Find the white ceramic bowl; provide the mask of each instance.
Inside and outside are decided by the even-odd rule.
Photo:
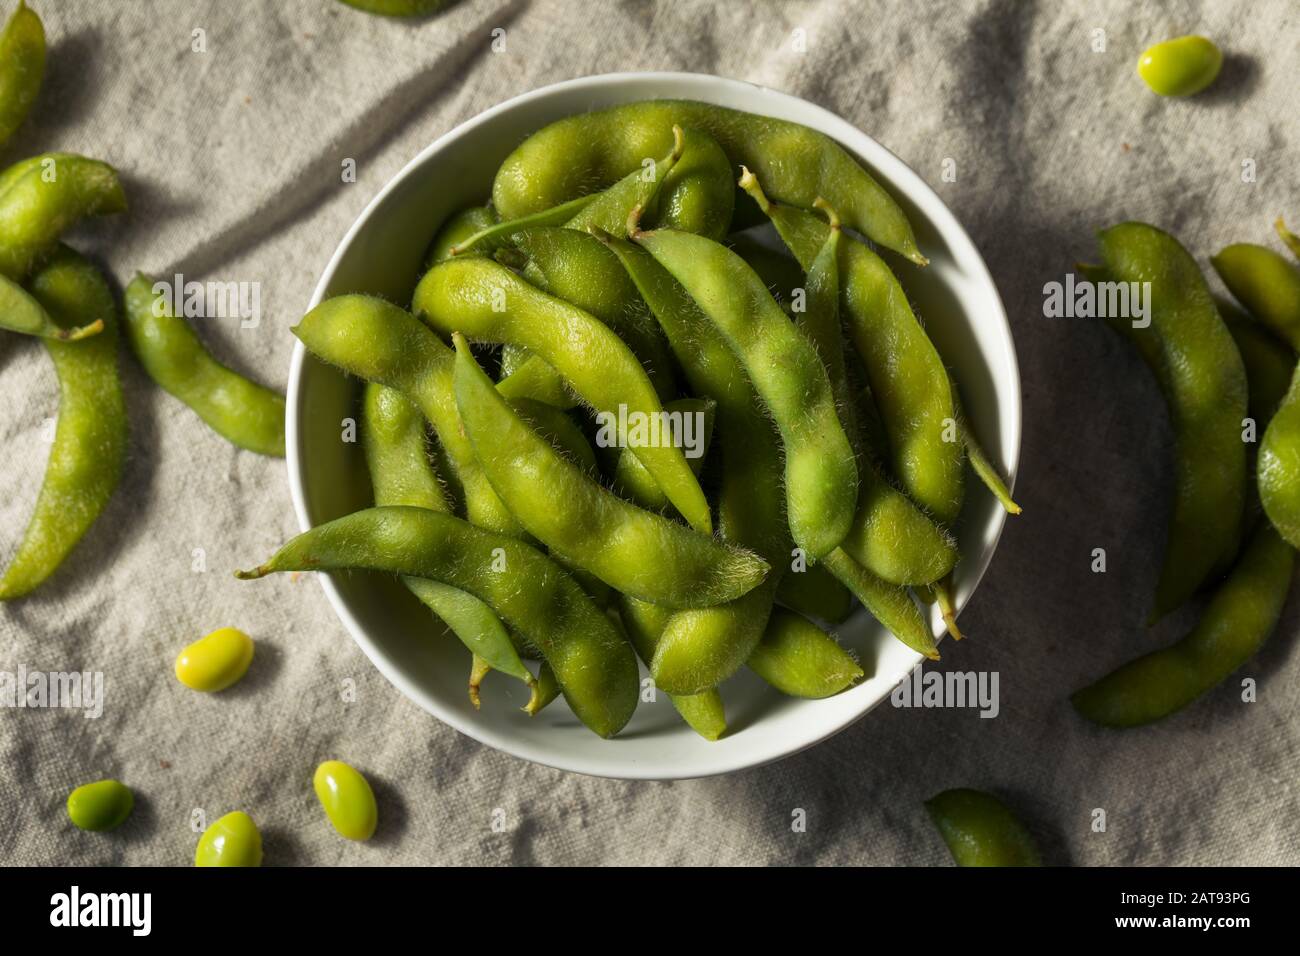
[[[960,224],[925,182],[892,153],[843,119],[796,97],[735,80],[681,73],[631,73],[588,77],[556,84],[516,97],[469,120],[429,145],[381,190],[344,237],[316,287],[310,306],[337,294],[363,291],[406,302],[417,279],[421,258],[438,226],[449,214],[489,197],[493,171],[526,135],[554,120],[579,112],[649,98],[693,99],[798,122],[830,135],[856,157],[903,203],[931,265],[923,270],[904,265],[899,271],[929,331],[960,384],[970,416],[993,457],[1014,477],[1021,434],[1020,386],[1015,352],[1003,306],[984,262]],[[581,726],[561,699],[533,719],[518,710],[526,698],[522,684],[496,674],[485,683],[482,710],[474,711],[466,696],[469,656],[395,580],[359,573],[320,578],[328,599],[363,652],[403,694],[442,721],[489,746],[553,767],[599,776],[658,779],[683,778],[724,773],[778,759],[819,742],[866,714],[908,676],[921,660],[860,610],[838,633],[858,653],[869,679],[832,699],[810,702],[781,696],[745,671],[723,686],[730,731],[724,739],[710,744],[681,723],[665,696],[639,707],[630,724],[614,740],[602,740]],[[358,384],[314,359],[298,344],[293,356],[288,399],[288,459],[293,506],[303,530],[370,504],[369,487],[358,446],[340,443],[340,420],[355,413]],[[967,603],[991,559],[1005,515],[978,483],[970,479],[959,531],[962,558],[955,577],[958,607]],[[934,633],[943,631],[936,611]]]

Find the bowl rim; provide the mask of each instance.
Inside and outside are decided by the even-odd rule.
[[[974,282],[990,289],[997,309],[985,314],[984,321],[1000,324],[1005,334],[1010,381],[1005,382],[1011,401],[998,420],[1013,441],[1006,451],[1007,481],[1013,492],[1018,474],[1023,436],[1023,402],[1016,344],[999,290],[980,252],[954,213],[925,180],[893,152],[844,117],[801,97],[745,80],[681,71],[632,71],[579,77],[553,83],[513,96],[461,122],[424,147],[378,190],[346,231],[316,283],[307,307],[308,312],[322,301],[352,243],[392,192],[447,146],[506,112],[555,95],[615,84],[632,85],[649,82],[708,82],[737,90],[753,89],[814,113],[827,125],[840,127],[872,146],[874,174],[921,209],[949,246],[953,259],[962,261]],[[476,741],[510,755],[559,770],[603,778],[637,780],[689,779],[720,775],[768,764],[801,752],[832,737],[873,711],[926,660],[919,653],[905,675],[880,697],[842,719],[821,726],[808,737],[784,742],[763,753],[754,748],[737,750],[730,761],[720,751],[717,762],[706,770],[672,773],[630,762],[609,762],[612,752],[601,748],[598,756],[542,753],[493,727],[464,719],[410,679],[402,669],[391,663],[353,614],[329,574],[316,574],[338,619],[367,658],[402,695],[445,724]],[[290,498],[301,531],[311,529],[298,423],[303,374],[309,354],[300,340],[292,352],[287,394],[286,443]],[[993,533],[981,553],[967,592],[956,596],[958,616],[977,590],[999,545],[1008,515],[1000,508],[996,510]],[[859,151],[832,135],[846,150]]]

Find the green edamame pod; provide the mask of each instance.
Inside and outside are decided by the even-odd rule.
[[[102,321],[103,332],[78,343],[44,339],[60,384],[60,412],[45,477],[28,527],[0,583],[0,601],[26,596],[52,575],[105,508],[121,477],[127,449],[127,418],[117,364],[117,309],[113,292],[97,269],[70,249],[60,246],[51,259],[34,274],[29,285],[32,295],[58,326],[71,329]]]
[[[563,410],[549,404],[532,399],[524,398],[509,400],[510,405],[518,416],[536,432],[547,440],[557,452],[565,456],[584,473],[595,475],[598,471],[596,455],[580,426]]]
[[[1248,411],[1260,429],[1266,428],[1274,413],[1287,393],[1296,363],[1296,353],[1272,332],[1228,302],[1216,298],[1216,305],[1229,330],[1240,354],[1246,371],[1248,390]]]
[[[1260,499],[1268,519],[1277,530],[1293,547],[1300,543],[1300,367],[1297,366],[1287,393],[1273,415],[1260,444],[1257,461],[1257,479]]]
[[[1279,217],[1275,223],[1275,228],[1280,238],[1296,258],[1300,260],[1300,236],[1298,236],[1287,228],[1283,218]]]
[[[672,506],[650,474],[635,456],[624,450],[618,450],[611,482],[614,488],[630,500],[644,508],[654,511],[662,511]],[[716,407],[716,403],[709,399],[686,398],[668,402],[664,406],[667,413],[682,416],[683,423],[689,421],[701,423],[695,428],[700,444],[698,457],[688,457],[688,461],[698,477],[703,466],[711,441]]]
[[[60,327],[31,295],[18,284],[0,275],[0,329],[63,341],[76,341],[98,333],[103,329],[102,320],[97,320],[85,326],[70,329]]]
[[[563,225],[596,200],[599,194],[589,194],[521,218],[495,221],[448,247],[449,255],[434,262],[443,261],[447,258],[464,256],[472,253],[476,255],[488,255],[511,244],[511,237],[519,232],[538,227]]]
[[[671,357],[661,332],[633,284],[613,253],[592,235],[572,229],[551,227],[532,229],[513,235],[514,244],[528,257],[530,266],[536,268],[539,288],[586,311],[616,332],[640,360],[662,401],[667,401],[677,394]],[[526,270],[525,277],[534,280]]]
[[[826,569],[823,564],[809,566],[801,572],[789,571],[782,577],[777,593],[777,600],[784,606],[801,614],[835,624],[841,623],[849,617],[854,605],[854,598],[847,588]]]
[[[50,153],[22,161],[0,176],[0,274],[14,281],[22,282],[39,261],[53,250],[62,233],[81,218],[123,212],[126,208],[125,195],[116,172],[107,164],[71,154]]]
[[[430,464],[426,449],[425,420],[416,407],[402,394],[386,386],[368,382],[363,394],[362,415],[363,446],[377,506],[406,505],[447,513],[449,509],[439,480]],[[439,582],[407,576],[402,583],[450,629],[478,661],[534,687],[535,679],[522,662],[503,624],[487,605],[473,595]],[[477,708],[477,684],[471,680],[470,695]]]
[[[334,520],[295,537],[262,566],[236,575],[247,580],[280,571],[366,569],[433,579],[468,592],[487,603],[507,625],[535,645],[553,669],[566,699],[581,721],[602,737],[611,737],[626,724],[636,706],[639,684],[635,653],[610,621],[568,574],[543,554],[517,539],[481,529],[447,514],[411,507],[386,507],[365,510]]]
[[[43,25],[38,15],[20,0],[18,8],[10,18],[0,36],[0,146],[4,145],[28,115],[41,87],[45,67],[46,41]]]
[[[1290,344],[1293,349],[1300,349],[1300,268],[1276,251],[1259,245],[1240,243],[1228,246],[1211,258],[1211,263],[1231,293],[1252,316]]]
[[[652,661],[664,628],[674,612],[669,608],[637,600],[626,595],[620,595],[620,616],[624,629],[639,657],[648,665]],[[668,695],[674,707],[689,726],[707,740],[718,740],[726,731],[725,711],[721,696],[715,688],[698,694],[686,696]]]
[[[145,370],[158,385],[193,409],[209,427],[238,447],[264,455],[283,457],[285,453],[284,421],[286,405],[282,396],[237,374],[214,359],[185,320],[175,316],[165,299],[155,292],[153,280],[139,273],[125,291],[125,327],[133,351]]]
[[[540,357],[528,354],[525,349],[513,349],[523,358],[520,365],[502,376],[497,386],[502,395],[511,400],[522,399],[531,399],[565,410],[579,405],[579,400],[558,373]],[[506,348],[509,352],[513,348],[507,344]]]
[[[340,0],[346,5],[365,12],[385,16],[402,18],[423,16],[435,12],[448,3],[448,0]]]
[[[1149,724],[1186,706],[1217,685],[1253,657],[1276,626],[1290,588],[1295,553],[1266,522],[1261,522],[1231,573],[1215,593],[1194,629],[1178,643],[1135,659],[1071,696],[1075,708],[1087,719],[1104,726],[1120,728]]]
[[[849,336],[864,367],[889,437],[889,462],[904,491],[941,524],[952,524],[960,512],[962,501],[962,450],[959,442],[944,440],[955,416],[948,374],[938,353],[911,310],[904,291],[885,262],[861,242],[840,242],[841,308]],[[746,168],[739,182],[771,220],[786,245],[805,269],[810,268],[829,236],[830,226],[811,212],[769,200],[753,174]],[[841,203],[832,201],[841,215],[845,213]]]
[[[454,259],[431,268],[420,282],[414,295],[415,310],[435,328],[448,334],[459,331],[469,337],[492,342],[512,342],[526,347],[559,372],[594,409],[613,417],[620,445],[628,445],[628,422],[645,415],[646,422],[659,417],[663,407],[637,358],[619,337],[588,313],[540,291],[498,263],[484,259]],[[697,530],[711,533],[712,523],[708,501],[680,449],[662,443],[631,448],[685,519]]]
[[[830,635],[801,615],[778,608],[772,612],[762,639],[748,658],[747,665],[766,682],[787,695],[810,699],[820,699],[837,694],[851,686],[863,677],[864,673],[855,658]]]
[[[659,195],[673,169],[682,158],[686,146],[684,132],[679,126],[671,126],[672,147],[662,160],[652,161],[650,156],[643,157],[636,169],[630,171],[617,182],[596,195],[593,201],[563,223],[569,229],[579,231],[598,230],[616,232],[624,228],[633,209],[657,209]]]
[[[473,206],[460,211],[452,216],[442,224],[430,245],[425,261],[426,268],[438,262],[444,261],[452,257],[454,248],[465,243],[472,237],[497,223],[495,212],[488,206]]]
[[[848,226],[917,263],[924,264],[905,214],[886,191],[841,147],[827,136],[795,123],[691,101],[656,99],[563,118],[534,133],[503,162],[493,184],[493,204],[505,218],[515,217],[549,207],[590,190],[591,184],[610,184],[639,167],[643,157],[662,155],[668,147],[672,124],[706,133],[718,141],[732,169],[743,164],[757,171],[778,201],[808,208],[819,195],[832,202]]]
[[[527,530],[560,557],[587,570],[622,593],[670,607],[709,606],[734,599],[756,587],[765,577],[769,567],[759,557],[731,547],[619,499],[558,453],[519,418],[475,362],[462,335],[456,334],[455,390],[460,416],[479,462],[497,494]]]
[[[1151,283],[1149,326],[1135,329],[1129,321],[1116,324],[1151,364],[1157,352],[1161,360],[1156,372],[1170,408],[1176,435],[1176,470],[1175,497],[1164,564],[1161,571],[1151,622],[1183,604],[1210,576],[1228,567],[1239,545],[1244,512],[1246,477],[1246,449],[1240,434],[1248,397],[1245,369],[1194,260],[1172,236],[1148,224],[1129,222],[1102,231],[1099,236],[1107,275],[1114,281]]]
[[[1041,859],[1034,839],[1024,826],[1004,804],[990,794],[970,789],[953,789],[941,793],[925,802],[926,809],[959,867],[999,867],[1042,866]]]
[[[858,475],[853,450],[840,423],[828,374],[811,342],[786,317],[761,280],[734,252],[711,240],[671,229],[635,233],[634,240],[646,250],[680,283],[719,330],[740,359],[754,387],[779,428],[784,448],[787,514],[792,536],[811,560],[818,560],[839,545],[847,534],[854,518],[858,492]]]
[[[805,273],[796,260],[786,252],[777,250],[756,240],[752,236],[742,233],[728,238],[727,243],[755,272],[764,282],[775,299],[784,308],[789,308],[796,290],[805,288]]]
[[[462,431],[453,390],[454,353],[433,332],[411,314],[378,297],[347,295],[331,298],[317,305],[292,331],[316,357],[355,376],[394,388],[416,404],[432,425],[452,467],[453,475],[464,495],[468,519],[475,525],[513,535],[522,535],[522,528],[495,494],[479,466],[472,448]]]
[[[906,646],[932,660],[940,659],[928,622],[907,589],[886,582],[865,569],[839,548],[823,559],[823,563],[834,576],[843,583],[879,622]]]

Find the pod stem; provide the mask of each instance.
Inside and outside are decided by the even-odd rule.
[[[473,657],[471,670],[468,683],[468,693],[471,703],[476,710],[480,709],[480,687],[484,679],[492,669],[491,665],[476,654]]]
[[[742,164],[740,178],[738,182],[739,187],[749,195],[758,205],[763,213],[770,216],[773,205],[763,191],[756,176],[746,167]]]
[[[957,625],[955,604],[952,589],[952,578],[950,574],[933,585],[933,592],[938,604],[948,633],[955,640],[963,640],[964,636]]]
[[[98,319],[88,325],[68,330],[60,330],[56,337],[59,341],[74,342],[99,334],[104,328],[104,323],[102,319]]]
[[[254,580],[262,578],[272,573],[274,569],[268,564],[264,564],[250,570],[235,570],[234,575],[237,579],[244,580]]]

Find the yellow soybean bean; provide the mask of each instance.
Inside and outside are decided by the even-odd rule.
[[[377,805],[372,789],[363,775],[352,767],[340,761],[332,760],[321,763],[314,774],[313,785],[316,794],[333,827],[348,840],[364,841],[372,837],[377,825]]]
[[[198,691],[210,693],[226,689],[241,679],[249,668],[254,654],[254,643],[248,635],[235,628],[220,628],[186,647],[176,659],[175,668],[176,677],[184,685]]]
[[[254,821],[243,811],[234,811],[217,820],[201,836],[195,852],[195,867],[260,867],[263,855],[261,835]]]
[[[122,824],[131,814],[134,802],[132,790],[117,780],[107,779],[80,786],[73,790],[67,798],[67,813],[72,822],[80,829],[90,831],[105,831],[113,829]]]

